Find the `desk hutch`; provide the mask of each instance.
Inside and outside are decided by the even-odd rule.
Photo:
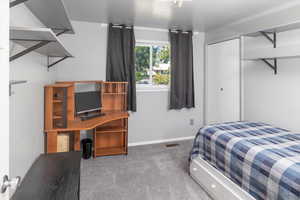
[[[58,146],[58,135],[64,133],[69,135],[70,144],[69,151],[80,151],[80,131],[85,130],[93,130],[93,139],[94,157],[99,156],[125,154],[128,152],[128,119],[129,115],[127,111],[127,82],[115,82],[93,81],[71,81],[69,82],[58,82],[54,84],[45,86],[45,149],[46,153],[56,153]],[[82,121],[75,113],[75,84],[84,84],[95,84],[101,87],[101,97],[102,107],[101,111],[105,115]]]

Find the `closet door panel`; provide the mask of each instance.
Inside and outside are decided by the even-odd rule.
[[[214,123],[219,121],[219,115],[218,113],[220,109],[219,108],[219,99],[221,98],[221,94],[219,91],[221,84],[221,79],[219,71],[218,66],[220,66],[220,60],[214,58],[219,57],[221,52],[219,47],[217,49],[215,45],[209,45],[207,51],[208,51],[207,58],[207,62],[208,66],[206,69],[207,75],[206,80],[207,84],[206,95],[207,98],[206,103],[206,107],[207,109],[206,116],[208,123]]]
[[[239,39],[219,43],[211,45],[209,45],[207,51],[207,65],[206,72],[207,70],[206,85],[207,83],[206,92],[207,96],[206,101],[206,123],[218,123],[232,121],[238,121],[240,118],[240,50]]]

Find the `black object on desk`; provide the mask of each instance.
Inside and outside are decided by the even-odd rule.
[[[81,152],[65,152],[67,153],[44,154],[40,155],[38,159],[34,162],[32,166],[24,178],[20,186],[10,200],[80,200],[80,170]]]
[[[106,114],[104,113],[95,113],[97,114],[92,114],[80,116],[81,121],[83,121],[91,119],[98,117],[103,116]]]

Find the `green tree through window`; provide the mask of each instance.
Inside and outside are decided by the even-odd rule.
[[[135,61],[136,71],[136,80],[139,84],[140,83],[144,81],[149,80],[149,76],[148,72],[150,68],[150,47],[144,46],[136,46],[135,51],[136,57]]]
[[[169,45],[157,45],[141,44],[137,44],[135,49],[136,61],[136,80],[138,84],[142,84],[163,85],[168,85],[170,80],[170,49]]]

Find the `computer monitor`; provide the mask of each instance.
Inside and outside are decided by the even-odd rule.
[[[100,91],[91,91],[87,92],[83,92],[75,93],[75,106],[76,114],[78,115],[83,113],[87,113],[95,111],[101,110],[101,98]]]

